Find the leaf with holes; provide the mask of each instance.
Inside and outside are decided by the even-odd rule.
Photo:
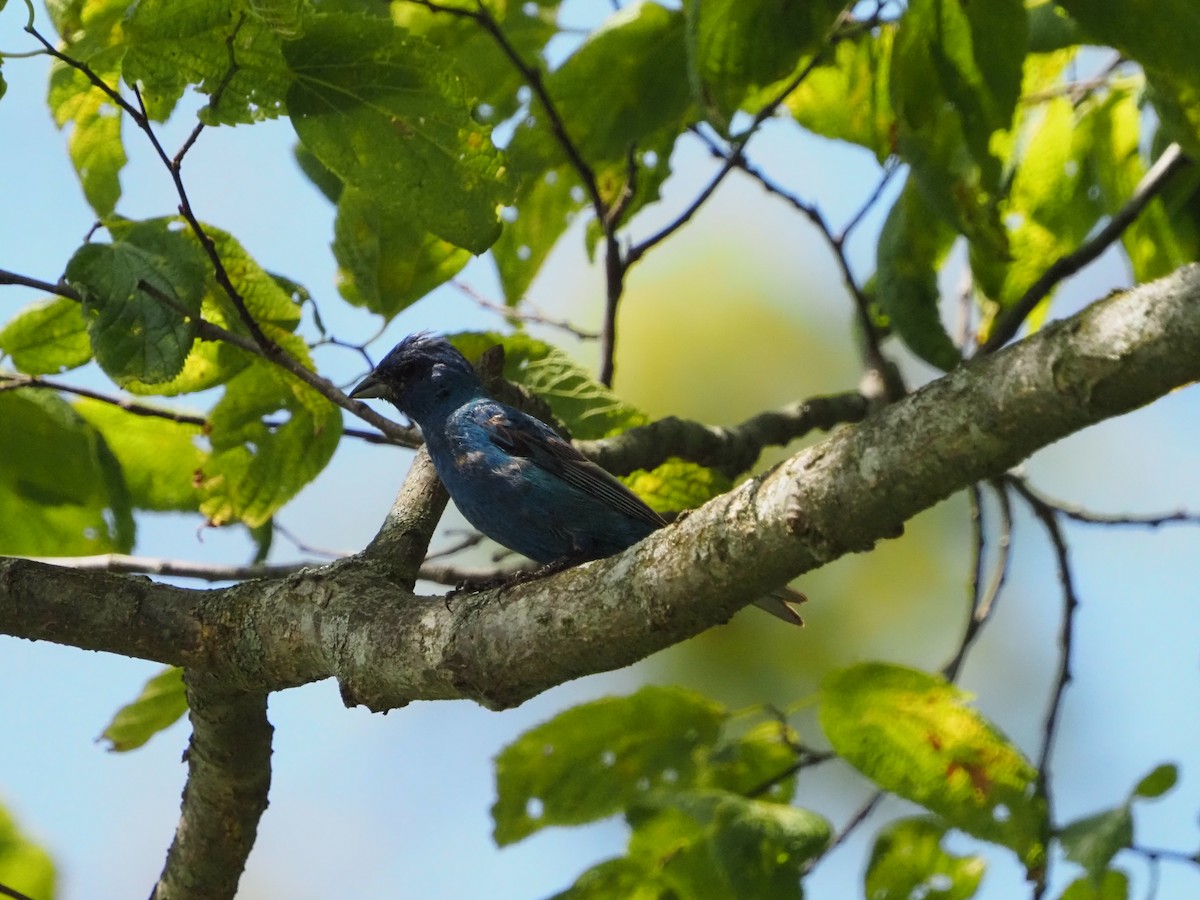
[[[865,896],[870,900],[908,900],[917,896],[929,900],[968,900],[976,894],[986,868],[985,859],[980,856],[963,857],[949,853],[942,845],[947,829],[946,824],[932,817],[918,817],[898,820],[886,826],[876,837],[865,876]]]
[[[498,208],[511,200],[507,169],[486,128],[472,118],[472,100],[449,58],[428,42],[407,35],[387,20],[344,14],[324,14],[307,18],[303,36],[284,45],[284,54],[295,77],[286,97],[292,123],[305,146],[338,177],[377,199],[397,197],[425,229],[476,254],[485,251],[499,235]]]
[[[513,843],[547,826],[580,824],[608,816],[625,808],[656,786],[688,783],[696,770],[696,751],[713,744],[728,713],[723,707],[695,693],[676,688],[646,687],[629,696],[603,699],[569,709],[546,723],[528,731],[502,751],[496,759],[497,800],[492,809],[495,840],[502,846]]]
[[[338,263],[338,290],[347,301],[390,319],[458,273],[471,258],[468,252],[432,234],[420,225],[416,216],[401,203],[379,203],[369,193],[347,185],[341,192],[338,204],[333,251]]]
[[[194,340],[207,272],[203,256],[196,245],[181,233],[170,231],[163,222],[139,223],[113,244],[86,244],[79,248],[68,263],[65,279],[81,294],[93,349],[98,363],[119,384],[132,380],[150,384],[169,381],[181,372]]]
[[[1000,731],[966,704],[966,695],[945,679],[912,669],[880,663],[867,663],[834,672],[823,681],[820,694],[820,722],[835,751],[879,786],[941,815],[948,823],[978,837],[1011,848],[1029,868],[1043,864],[1047,808],[1037,793],[1037,771]]]

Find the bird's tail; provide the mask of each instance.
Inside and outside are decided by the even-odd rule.
[[[755,601],[755,606],[788,623],[803,627],[804,621],[792,606],[807,602],[807,598],[804,594],[786,587],[782,587]]]

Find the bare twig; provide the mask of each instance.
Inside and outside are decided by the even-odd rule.
[[[979,353],[993,352],[1014,337],[1024,322],[1037,306],[1061,281],[1077,272],[1096,259],[1121,236],[1146,207],[1161,191],[1174,173],[1187,164],[1188,160],[1177,143],[1171,143],[1146,173],[1126,204],[1110,218],[1103,228],[1074,251],[1057,259],[996,324],[988,338],[980,345]]]
[[[1083,507],[1051,499],[1034,488],[1026,481],[1022,480],[1024,492],[1068,519],[1085,524],[1108,526],[1125,526],[1159,528],[1165,525],[1175,524],[1200,525],[1200,513],[1194,513],[1182,510],[1160,514],[1100,513],[1084,509]]]
[[[850,266],[845,246],[850,235],[876,203],[899,167],[893,163],[885,166],[881,177],[872,192],[840,232],[833,232],[819,206],[807,202],[785,189],[748,161],[739,147],[732,152],[726,150],[699,128],[691,128],[692,132],[704,142],[714,157],[724,160],[756,181],[769,193],[782,199],[808,219],[819,231],[832,251],[840,269],[843,281],[854,302],[856,315],[863,338],[863,349],[867,366],[880,374],[887,389],[887,398],[893,401],[903,396],[905,389],[898,375],[894,377],[880,346],[880,336],[870,309],[870,302],[854,276]]]
[[[948,680],[956,679],[967,654],[980,631],[990,618],[997,598],[1006,580],[1009,567],[1012,529],[1013,525],[1011,503],[1009,496],[1002,482],[992,482],[997,499],[1000,515],[1000,524],[997,539],[997,558],[986,589],[982,585],[982,569],[984,560],[985,538],[982,523],[980,505],[981,496],[978,485],[971,487],[972,509],[972,522],[975,538],[975,550],[971,589],[971,611],[956,653],[943,669],[943,673]]]
[[[538,310],[526,305],[524,309],[509,306],[488,299],[470,285],[457,279],[451,281],[451,285],[481,308],[501,315],[509,319],[515,319],[526,323],[546,325],[564,331],[582,340],[595,340],[600,336],[595,332],[590,332],[579,328],[568,321],[550,318]]]
[[[1050,768],[1065,692],[1073,677],[1072,671],[1075,616],[1079,603],[1069,558],[1068,548],[1055,509],[1027,490],[1022,480],[1010,478],[1007,482],[1026,502],[1045,529],[1054,550],[1063,597],[1063,614],[1059,639],[1060,649],[1058,667],[1043,725],[1041,742],[1037,762],[1039,795],[1045,804],[1047,829],[1054,820]],[[1046,872],[1041,871],[1034,885],[1034,898],[1044,896],[1047,884]]]

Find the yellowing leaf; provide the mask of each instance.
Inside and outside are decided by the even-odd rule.
[[[1024,756],[990,723],[966,704],[966,695],[944,679],[912,669],[879,663],[866,663],[832,673],[822,684],[820,722],[835,751],[883,789],[922,805],[968,833],[1012,848],[1029,868],[1040,863],[1045,854],[1046,807],[1037,793],[1037,772]]]

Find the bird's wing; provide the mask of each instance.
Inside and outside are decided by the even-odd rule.
[[[482,404],[476,411],[477,421],[495,445],[512,456],[527,459],[537,466],[630,517],[657,528],[666,524],[665,520],[611,474],[579,453],[574,446],[541,421],[502,404],[493,402]]]

